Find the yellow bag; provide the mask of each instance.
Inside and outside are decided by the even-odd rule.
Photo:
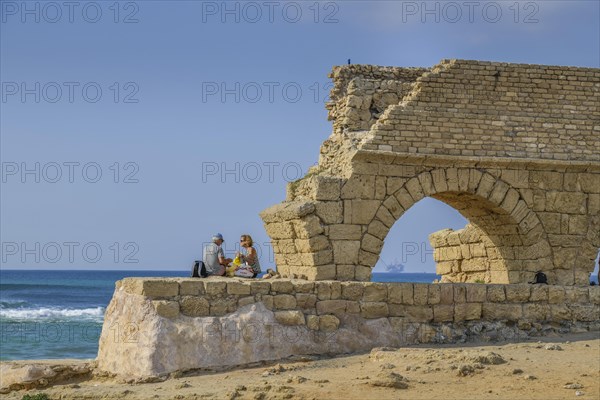
[[[242,263],[240,257],[238,256],[236,256],[230,265],[226,269],[226,276],[229,277],[233,277],[235,272],[239,267]]]

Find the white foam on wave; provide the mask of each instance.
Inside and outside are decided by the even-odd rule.
[[[0,309],[0,318],[5,319],[24,321],[57,320],[84,320],[88,321],[92,320],[101,322],[104,316],[105,308],[101,307],[78,309],[52,308],[50,307],[41,307],[39,308],[3,309]]]

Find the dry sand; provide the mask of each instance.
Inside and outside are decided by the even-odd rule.
[[[40,390],[20,391],[0,396],[4,399],[21,399],[24,394],[46,393],[51,399],[302,399],[553,399],[600,399],[600,332],[547,337],[519,343],[485,343],[454,345],[421,345],[397,349],[387,348],[374,349],[371,353],[308,361],[300,359],[226,371],[198,371],[155,383],[125,383],[109,378],[95,377],[89,380],[67,382]]]

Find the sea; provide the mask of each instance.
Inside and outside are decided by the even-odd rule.
[[[1,269],[0,274],[0,360],[45,359],[67,358],[92,359],[96,357],[105,310],[113,294],[116,281],[126,277],[189,277],[189,271],[111,271],[89,270],[11,270]],[[432,273],[373,273],[372,280],[379,282],[417,282],[430,283],[440,277]]]

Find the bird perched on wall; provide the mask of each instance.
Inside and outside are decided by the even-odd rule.
[[[351,63],[351,59],[348,59],[348,65],[352,64]]]

